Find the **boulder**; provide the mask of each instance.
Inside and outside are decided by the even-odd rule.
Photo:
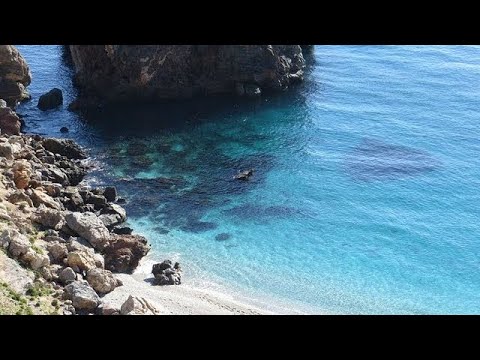
[[[244,170],[239,172],[238,174],[233,177],[238,180],[242,180],[244,181],[249,180],[249,178],[253,175],[254,171],[254,169],[247,169],[249,170]]]
[[[13,154],[13,150],[12,146],[8,143],[0,143],[0,157],[3,157],[7,159],[8,160],[13,160],[14,158]],[[2,128],[0,124],[0,132],[3,133],[4,133]]]
[[[113,275],[111,271],[97,268],[92,268],[87,273],[87,279],[88,283],[92,286],[95,291],[100,294],[105,294],[110,292],[114,290],[118,285],[117,279]]]
[[[14,230],[4,230],[0,235],[0,247],[4,249],[8,249],[9,247],[12,236],[12,231]]]
[[[31,73],[25,60],[14,46],[10,45],[0,45],[0,98],[5,100],[10,106],[14,106],[17,102],[30,98],[25,88],[25,87],[29,85],[31,81]]]
[[[28,271],[24,268],[16,261],[0,251],[0,281],[7,284],[16,292],[20,294],[25,294],[28,289],[33,285],[34,277],[33,273],[30,271]]]
[[[245,91],[245,95],[249,97],[257,97],[261,96],[261,88],[254,84],[245,84],[244,87]]]
[[[56,230],[60,230],[65,223],[65,219],[64,215],[61,211],[49,208],[41,204],[35,211],[32,215],[32,220],[46,227]]]
[[[96,268],[97,264],[93,255],[93,254],[87,251],[78,250],[74,251],[68,253],[67,258],[67,262],[68,266],[72,268],[76,272],[87,271]]]
[[[114,204],[109,204],[107,209],[103,212],[108,213],[110,213],[119,215],[122,222],[126,221],[127,217],[126,210],[122,207],[120,205]]]
[[[305,63],[300,45],[70,45],[73,63],[76,71],[76,82],[87,93],[108,101],[135,97],[150,98],[185,98],[197,95],[228,94],[238,93],[237,83],[252,84],[264,90],[276,91],[288,88],[292,75],[302,76]]]
[[[100,315],[120,315],[120,310],[112,305],[108,303],[103,303],[99,305],[97,309],[97,314]]]
[[[119,215],[115,214],[101,214],[103,215],[99,215],[99,218],[108,229],[112,229],[114,226],[119,224],[123,222],[122,221]]]
[[[8,233],[7,237],[9,238],[9,245],[8,249],[10,253],[13,257],[19,257],[27,253],[28,250],[30,249],[31,245],[28,239],[22,234],[15,230],[10,230]]]
[[[25,160],[18,160],[20,161],[16,161],[12,168],[13,172],[13,178],[15,185],[18,189],[26,189],[28,186],[30,181],[31,171],[32,173],[31,165]]]
[[[63,263],[63,259],[65,259],[68,255],[68,250],[65,244],[58,242],[51,242],[47,244],[47,249],[49,253],[52,262],[57,263]]]
[[[49,139],[44,139],[43,144],[44,148],[49,151],[53,153],[62,155],[70,159],[84,159],[87,157],[85,151],[77,144],[73,140],[65,139],[47,138]]]
[[[106,187],[103,194],[105,198],[106,198],[108,202],[114,202],[117,198],[117,191],[115,187],[111,186],[110,187]]]
[[[87,240],[95,249],[99,250],[103,250],[109,241],[110,239],[110,234],[108,230],[103,223],[95,214],[91,213],[71,213],[66,215],[65,219],[69,228]]]
[[[63,95],[61,90],[57,88],[55,88],[40,96],[37,106],[40,110],[45,111],[51,109],[53,109],[63,104]]]
[[[104,208],[107,204],[107,201],[105,197],[101,195],[93,195],[92,193],[92,195],[88,197],[87,203],[92,204],[94,205],[96,209],[100,209]]]
[[[62,270],[61,270],[59,274],[59,278],[62,283],[66,285],[76,280],[76,274],[72,268],[71,267],[67,267]]]
[[[129,227],[125,226],[121,226],[123,227],[114,227],[112,230],[113,233],[120,235],[129,235],[133,233],[133,229]]]
[[[122,305],[120,311],[121,315],[157,315],[161,312],[148,300],[142,297],[135,297],[130,295],[126,301]]]
[[[21,260],[25,263],[27,263],[32,270],[39,270],[39,269],[44,267],[50,265],[50,261],[48,256],[45,254],[37,251],[32,248],[29,248],[27,252],[21,257]]]
[[[16,204],[21,202],[25,202],[31,207],[33,207],[33,203],[29,196],[27,194],[26,195],[24,190],[16,190],[16,191],[8,196],[7,199],[10,203]]]
[[[161,263],[154,264],[152,268],[152,272],[155,278],[155,284],[160,285],[181,285],[181,270],[180,266],[178,262],[173,265],[170,260],[166,260]]]
[[[65,292],[67,296],[72,302],[73,306],[78,310],[85,310],[90,311],[95,310],[100,303],[100,299],[99,297],[86,281],[74,281],[65,287]]]
[[[61,210],[61,205],[58,203],[51,197],[47,194],[43,192],[36,189],[32,189],[32,194],[29,196],[32,200],[35,207],[38,207],[43,204],[44,205],[49,208],[51,208],[55,210]]]
[[[114,272],[130,273],[134,271],[140,260],[142,258],[147,254],[150,249],[146,239],[144,237],[137,235],[120,235],[114,234],[104,250],[105,268]]]

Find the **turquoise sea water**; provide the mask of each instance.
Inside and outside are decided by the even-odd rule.
[[[155,105],[129,104],[123,108],[78,117],[64,109],[42,113],[35,106],[39,95],[57,86],[63,90],[66,104],[76,96],[70,80],[71,71],[62,59],[61,46],[18,46],[32,69],[33,81],[29,88],[34,100],[20,106],[18,112],[25,115],[26,131],[61,137],[60,126],[70,127],[69,136],[86,145],[102,167],[91,176],[91,182],[116,184],[127,202],[131,226],[148,237],[154,248],[153,258],[169,257],[183,263],[185,283],[229,289],[245,297],[282,305],[291,311],[360,314],[480,314],[480,193],[480,46],[316,46],[304,83],[287,93],[252,101],[221,98]],[[251,182],[234,181],[232,177],[239,169],[256,168]]]

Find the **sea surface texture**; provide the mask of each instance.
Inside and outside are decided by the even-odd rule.
[[[18,112],[25,115],[26,132],[73,138],[89,148],[99,168],[88,179],[92,184],[115,184],[125,199],[131,227],[147,236],[153,247],[152,260],[170,259],[182,262],[185,284],[223,291],[287,313],[398,314],[480,314],[480,46],[317,46],[309,61],[305,82],[285,93],[251,101],[222,97],[146,105],[134,102],[82,116],[66,111],[67,104],[75,98],[70,69],[60,46],[17,46],[31,67],[33,80],[29,88],[34,100],[20,106]],[[35,107],[40,95],[54,87],[62,88],[66,104],[59,110],[42,112]],[[232,179],[239,170],[255,169],[249,182]],[[67,135],[59,132],[63,125],[71,129]]]

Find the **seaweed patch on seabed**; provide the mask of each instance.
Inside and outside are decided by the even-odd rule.
[[[223,211],[224,214],[228,215],[243,221],[252,221],[258,223],[266,223],[268,219],[277,218],[285,218],[297,215],[301,215],[301,211],[297,209],[292,207],[276,205],[270,206],[266,206],[251,204],[244,204]]]
[[[354,148],[352,152],[347,155],[344,161],[344,168],[346,173],[355,180],[366,181],[393,180],[422,175],[438,169],[441,165],[440,161],[432,157],[428,152],[405,146],[390,144],[382,141],[371,139],[363,139],[359,145]]]

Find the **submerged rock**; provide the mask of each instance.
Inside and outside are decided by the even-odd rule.
[[[40,110],[45,111],[51,109],[53,109],[63,104],[63,95],[61,90],[57,88],[55,88],[40,96],[37,106]]]
[[[227,233],[219,233],[221,234],[217,234],[215,238],[216,241],[225,241],[231,238],[231,235]]]
[[[235,175],[234,178],[238,180],[245,180],[243,181],[249,180],[249,178],[253,175],[254,171],[254,169],[247,169],[249,170],[244,170],[239,172],[239,174]]]
[[[155,278],[155,284],[160,285],[181,285],[181,269],[179,264],[177,261],[173,266],[171,260],[166,260],[161,263],[154,264],[152,268],[152,272]]]

